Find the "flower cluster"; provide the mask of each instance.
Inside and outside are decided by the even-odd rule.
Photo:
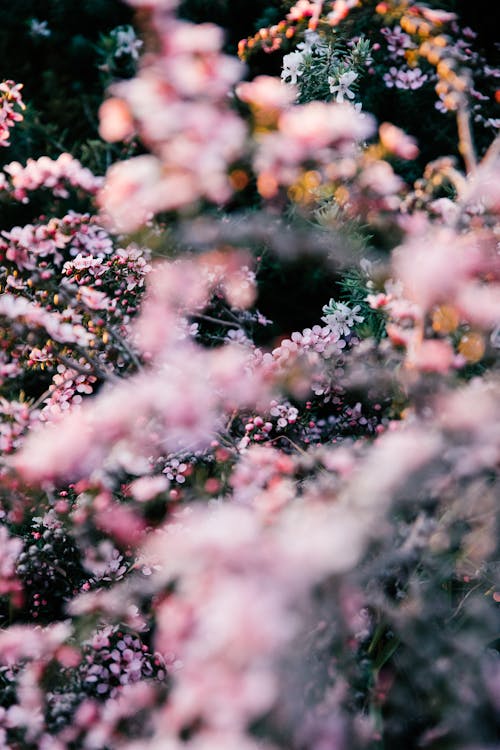
[[[16,574],[16,564],[23,545],[21,539],[11,536],[5,526],[1,526],[0,529],[1,550],[0,555],[0,597],[10,596],[17,597],[17,605],[20,603],[19,596],[21,589],[21,584]]]
[[[9,146],[9,134],[11,129],[15,123],[20,121],[24,118],[20,111],[25,108],[21,94],[22,84],[15,84],[14,81],[9,80],[0,82],[0,146]]]
[[[436,51],[454,46],[446,32],[455,16],[412,3],[297,0],[274,30],[261,29],[253,46],[285,51],[283,72],[243,82],[241,64],[223,53],[220,28],[187,20],[190,5],[172,0],[129,0],[142,27],[141,39],[124,25],[113,32],[117,58],[141,54],[136,75],[113,84],[101,111],[100,136],[118,144],[104,183],[71,155],[8,163],[0,186],[9,210],[0,238],[0,747],[31,750],[371,750],[407,747],[455,750],[494,747],[498,736],[498,661],[500,400],[498,370],[500,307],[498,143],[477,154],[459,64],[479,63],[468,46],[456,45],[453,64]],[[417,141],[399,127],[353,107],[354,98],[369,102],[371,83],[378,77],[384,96],[421,97],[435,70],[455,94],[462,165],[445,156],[419,168]],[[136,133],[143,153],[129,159]],[[412,169],[418,176],[412,187],[403,179]],[[277,283],[289,285],[278,301]]]
[[[111,166],[98,201],[111,226],[121,231],[131,231],[155,213],[179,209],[191,205],[204,198],[218,204],[226,202],[232,196],[232,186],[228,174],[229,167],[241,154],[245,133],[243,122],[225,105],[231,87],[242,75],[241,66],[233,59],[221,54],[222,38],[220,29],[210,24],[197,26],[188,22],[176,20],[168,10],[162,13],[153,13],[151,19],[157,34],[161,52],[154,56],[144,57],[139,73],[134,79],[116,84],[112,88],[113,97],[105,102],[102,107],[100,132],[105,139],[112,141],[124,139],[136,131],[151,153]]]
[[[389,88],[394,87],[405,90],[415,90],[421,88],[427,80],[428,76],[422,72],[420,68],[409,68],[403,69],[392,66],[384,76],[385,85]]]
[[[297,0],[282,21],[268,28],[262,28],[252,37],[240,41],[238,48],[238,54],[245,61],[253,52],[260,50],[269,53],[279,50],[286,44],[288,40],[300,37],[301,33],[310,31],[314,32],[320,27],[326,27],[327,32],[338,26],[340,22],[346,18],[351,10],[359,4],[359,0],[331,0],[325,4],[322,0]]]
[[[154,657],[147,652],[147,648],[136,635],[120,632],[117,627],[108,626],[97,631],[88,641],[83,643],[84,649],[82,663],[78,669],[86,691],[100,696],[105,695],[116,697],[119,693],[122,686],[133,684],[153,676],[158,680],[164,679],[165,671],[160,669],[155,669]]]
[[[90,170],[82,166],[78,160],[68,153],[63,153],[55,160],[43,156],[37,159],[29,159],[25,166],[17,162],[12,162],[3,168],[3,174],[0,174],[0,190],[6,193],[15,200],[25,203],[29,201],[29,193],[45,187],[52,192],[55,197],[65,198],[69,197],[68,189],[81,190],[88,194],[95,194],[102,184],[102,179],[94,176]]]
[[[339,337],[344,336],[349,336],[354,326],[364,320],[363,316],[359,315],[360,308],[359,304],[352,309],[347,304],[337,302],[332,299],[329,303],[323,307],[324,316],[322,319],[333,333],[337,333]]]

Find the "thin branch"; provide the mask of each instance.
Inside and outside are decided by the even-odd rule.
[[[132,362],[135,366],[137,370],[143,369],[140,361],[135,353],[129,345],[127,341],[118,333],[114,327],[107,325],[106,329],[109,333],[115,342],[119,344],[124,350],[130,358]]]
[[[241,325],[227,321],[221,320],[204,314],[198,313],[190,313],[189,317],[195,318],[203,320],[217,324],[223,326],[237,329],[241,329]]]
[[[461,103],[458,107],[457,112],[457,124],[459,141],[458,146],[459,151],[463,158],[467,174],[475,172],[477,165],[477,159],[473,142],[472,133],[470,125],[470,113],[465,103]]]
[[[447,622],[451,622],[451,620],[457,617],[464,605],[469,596],[481,586],[481,583],[479,583],[469,590],[460,602],[455,610],[452,614],[448,619]]]
[[[77,346],[75,348],[78,353],[82,357],[89,363],[93,370],[96,375],[103,380],[111,381],[112,380],[119,380],[119,376],[114,373],[108,372],[100,367],[84,348]],[[82,367],[83,373],[88,374],[88,370]],[[59,359],[63,360],[61,355],[59,355]]]
[[[232,317],[238,325],[241,328],[241,324],[237,316],[227,305],[223,304],[222,306],[228,315]]]
[[[480,166],[483,167],[487,165],[490,161],[493,162],[500,154],[500,135],[497,135],[488,148],[481,161]]]
[[[277,435],[277,436],[267,441],[267,444],[272,444],[280,440],[285,440],[299,453],[304,456],[307,456],[307,452],[305,451],[290,438],[285,435]]]
[[[57,355],[57,359],[63,364],[82,375],[97,374],[95,368],[93,369],[84,367],[77,362],[74,361],[64,355]],[[92,363],[90,362],[91,366],[92,368]]]

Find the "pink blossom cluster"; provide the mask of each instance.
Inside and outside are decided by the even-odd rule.
[[[154,671],[153,657],[148,653],[144,645],[136,635],[119,632],[117,627],[108,626],[96,632],[86,645],[84,642],[84,655],[80,669],[81,679],[94,690],[97,695],[108,695],[115,698],[119,693],[120,686],[133,684],[152,676]],[[160,681],[164,673],[160,669],[156,676]]]
[[[290,339],[285,339],[274,349],[270,352],[263,352],[257,348],[254,355],[256,365],[268,369],[276,375],[287,372],[300,360],[313,369],[323,361],[338,356],[347,345],[346,339],[342,338],[337,329],[333,330],[328,326],[315,325],[311,328],[307,328],[300,332],[293,332]]]
[[[148,252],[135,246],[114,249],[112,239],[89,215],[70,213],[62,218],[12,228],[0,238],[1,263],[5,287],[0,301],[3,335],[0,356],[0,380],[9,393],[9,398],[1,398],[1,436],[2,452],[7,454],[20,447],[27,433],[48,422],[58,422],[66,413],[79,407],[102,381],[114,377],[114,373],[139,364],[128,342],[130,321],[135,314],[144,290],[144,280],[150,269]],[[45,381],[43,392],[25,395],[26,383],[34,373],[41,374]],[[105,351],[105,342],[111,334],[115,345],[108,355]]]
[[[0,174],[0,190],[6,192],[15,200],[25,203],[29,202],[29,193],[40,188],[45,188],[51,191],[55,197],[64,198],[69,198],[68,188],[79,189],[89,194],[95,194],[101,186],[102,178],[94,176],[90,170],[82,166],[80,162],[68,153],[62,153],[56,160],[43,156],[35,160],[29,158],[25,167],[18,162],[12,162],[3,168],[3,174]]]
[[[176,590],[159,605],[156,646],[170,667],[173,685],[166,711],[153,714],[156,741],[179,743],[178,734],[197,717],[203,720],[188,744],[223,742],[223,746],[254,747],[245,729],[253,719],[271,709],[280,699],[279,671],[275,658],[298,631],[299,619],[294,604],[315,580],[329,570],[338,570],[355,560],[362,547],[363,531],[356,535],[354,518],[349,553],[337,533],[333,545],[331,534],[341,519],[346,520],[347,507],[339,507],[333,512],[325,506],[312,504],[307,508],[296,507],[284,512],[270,524],[267,513],[260,519],[247,507],[222,505],[206,512],[181,513],[168,528],[157,533],[148,546],[149,552],[160,563],[151,583],[162,588],[170,579],[178,582]],[[251,454],[256,463],[251,480],[261,482],[271,481],[272,471],[289,472],[293,461],[286,466],[279,452],[266,448],[255,448]],[[314,532],[316,544],[313,550],[307,542],[290,545],[292,530],[301,528],[306,540]],[[258,599],[258,609],[251,604]]]
[[[368,296],[368,301],[374,309],[384,309],[389,316],[386,326],[387,332],[393,343],[406,347],[408,365],[424,371],[446,372],[451,368],[461,367],[468,361],[480,360],[485,350],[483,333],[491,334],[500,318],[500,273],[494,237],[487,232],[483,236],[469,232],[459,234],[452,228],[419,222],[417,236],[409,235],[405,244],[395,250],[393,258],[393,269],[399,284],[388,284],[385,292]],[[449,335],[462,331],[457,352]],[[429,317],[434,335],[429,330]]]
[[[112,90],[114,98],[105,102],[101,110],[101,133],[110,140],[121,140],[136,131],[151,153],[112,166],[107,175],[105,185],[99,196],[99,203],[109,222],[120,231],[131,231],[155,213],[174,210],[194,204],[202,198],[218,204],[226,202],[233,193],[227,170],[242,152],[246,133],[245,124],[226,104],[231,87],[242,76],[242,67],[237,61],[221,53],[222,31],[212,24],[197,25],[175,19],[168,9],[163,8],[161,13],[153,9],[151,18],[160,49],[156,55],[150,54],[144,57],[136,78],[115,85]]]
[[[11,261],[16,270],[21,271],[25,270],[32,271],[38,266],[41,270],[41,275],[50,278],[53,272],[51,265],[59,266],[64,258],[60,251],[73,241],[74,234],[79,232],[82,219],[72,215],[69,222],[55,219],[51,220],[46,224],[28,224],[22,227],[17,226],[8,231],[3,230],[0,239],[0,251],[7,261]],[[19,289],[21,281],[11,274],[7,278],[7,284]]]
[[[263,411],[264,417],[259,415],[251,417],[244,424],[245,435],[238,443],[238,450],[244,450],[252,443],[266,442],[271,436],[274,431],[278,434],[288,427],[296,424],[299,417],[299,410],[288,401],[280,402],[273,398],[270,403],[266,414]]]
[[[326,19],[331,26],[336,26],[349,15],[350,10],[358,6],[359,4],[358,0],[333,0],[330,4],[331,8],[330,12],[327,14]]]
[[[22,84],[16,84],[11,80],[0,82],[0,146],[6,147],[10,145],[9,140],[10,131],[15,123],[23,120],[23,116],[19,110],[23,110],[25,106],[23,102],[21,92]]]
[[[0,400],[0,448],[1,452],[6,454],[10,453],[21,445],[22,441],[22,437],[28,425],[33,418],[28,405],[26,403],[18,402],[1,397]]]
[[[412,40],[409,34],[404,33],[400,25],[396,25],[393,27],[383,27],[380,31],[386,41],[387,47],[391,57],[395,60],[400,57],[404,57],[407,49],[415,49],[416,45]]]
[[[292,480],[297,467],[293,458],[269,445],[263,446],[252,445],[244,452],[233,473],[231,479],[234,502],[254,509],[263,518],[271,520],[276,517],[285,505],[294,498],[294,485]]]
[[[255,111],[257,127],[256,138],[257,143],[253,159],[259,193],[266,200],[277,199],[285,188],[287,197],[305,209],[321,200],[321,195],[334,194],[342,211],[349,215],[369,215],[372,210],[396,211],[399,206],[403,183],[387,161],[379,159],[364,149],[364,144],[375,133],[375,123],[371,116],[357,111],[351,104],[314,101],[306,104],[291,106],[279,95],[273,104],[271,95],[277,83],[272,78],[259,77],[258,88],[250,89],[243,86],[256,86],[256,83],[240,85],[237,90]],[[416,150],[400,135],[393,147],[405,153],[404,158],[415,158]],[[265,116],[268,127],[259,129],[259,119]],[[388,140],[387,132],[382,131],[380,136]]]
[[[298,24],[305,21],[309,29],[314,30],[317,26],[321,16],[324,15],[325,19],[331,26],[335,26],[347,16],[350,10],[358,5],[358,0],[331,0],[327,3],[322,0],[298,0],[291,8],[286,17],[289,22],[293,24]]]
[[[63,259],[63,255],[60,251],[67,248],[71,256],[78,254],[99,256],[109,254],[113,249],[113,244],[110,237],[97,223],[96,219],[88,214],[83,214],[70,211],[62,218],[55,217],[44,223],[42,219],[33,224],[27,224],[22,227],[16,226],[8,230],[2,230],[0,241],[0,251],[5,258],[13,263],[18,270],[26,269],[32,271],[39,263],[39,259],[51,258],[51,264],[60,265]],[[50,272],[50,268],[46,265],[45,269]]]
[[[6,596],[18,595],[21,589],[21,585],[16,575],[16,569],[17,559],[21,551],[23,545],[20,539],[9,535],[6,527],[2,525],[0,528],[0,596]]]
[[[298,22],[306,19],[310,28],[314,28],[318,20],[321,13],[323,4],[322,0],[298,0],[292,7],[287,15],[287,20],[294,22]]]
[[[51,312],[39,305],[24,298],[5,292],[0,300],[0,314],[13,321],[18,320],[24,324],[30,326],[43,328],[51,338],[60,343],[74,343],[84,347],[90,344],[92,336],[80,323],[77,316],[69,308],[61,312]]]
[[[346,168],[352,177],[357,169],[353,158],[357,152],[357,144],[371,136],[375,128],[373,121],[369,115],[357,113],[351,105],[343,103],[312,102],[285,110],[279,117],[277,130],[265,134],[260,140],[254,160],[254,167],[258,177],[259,190],[264,197],[271,198],[277,193],[279,185],[290,186],[299,179],[302,173],[302,166],[313,159],[319,167],[323,167],[328,178],[328,166],[334,179]]]
[[[480,733],[498,725],[498,669],[485,666],[485,646],[497,638],[498,557],[496,479],[500,458],[500,389],[494,347],[486,343],[500,323],[498,152],[495,145],[468,177],[447,167],[457,189],[448,204],[400,202],[403,183],[384,158],[415,159],[417,144],[396,127],[384,122],[374,144],[375,120],[345,104],[314,102],[295,106],[272,79],[239,85],[239,96],[250,105],[254,132],[230,109],[228,93],[240,74],[238,64],[222,55],[219,29],[175,19],[176,0],[129,0],[148,21],[158,46],[144,56],[137,77],[116,85],[102,113],[102,135],[130,139],[135,129],[150,153],[113,165],[99,198],[108,227],[130,232],[149,223],[150,238],[164,240],[175,259],[154,258],[154,250],[116,237],[94,216],[72,213],[2,230],[0,242],[0,451],[0,687],[6,697],[0,709],[0,747],[41,750],[321,750],[407,746],[397,739],[415,717],[401,708],[415,687],[419,701],[413,746],[460,750],[493,744],[476,733],[455,739],[452,719],[481,717]],[[299,195],[315,209],[306,215],[310,224],[322,218],[319,187],[335,208],[320,230],[339,241],[368,216],[384,237],[384,253],[341,277],[318,325],[281,333],[257,348],[251,326],[269,321],[258,312],[261,268],[254,270],[250,240],[223,236],[227,216],[210,225],[199,252],[178,231],[185,210],[202,212],[202,199],[221,204],[232,195],[231,163],[242,154],[253,167],[261,198],[271,200],[272,218]],[[56,168],[50,159],[8,169],[16,200],[44,186],[60,196],[66,182],[92,196],[98,183],[65,154]],[[289,23],[314,25],[323,15],[337,25],[355,4],[350,0],[322,3],[301,0],[290,8]],[[451,19],[446,13],[416,6],[414,17],[437,23]],[[169,232],[154,214],[172,211]],[[272,113],[263,128],[259,110]],[[261,235],[254,241],[262,261]]]
[[[47,395],[39,412],[38,418],[42,421],[58,419],[71,407],[82,403],[84,396],[92,393],[97,378],[87,366],[83,358],[77,363],[82,369],[78,372],[62,364],[58,365]]]
[[[147,472],[151,455],[208,445],[221,424],[221,414],[261,400],[267,390],[261,374],[246,369],[247,355],[233,347],[225,347],[212,353],[205,352],[189,341],[177,342],[175,350],[158,368],[142,372],[102,391],[99,396],[68,415],[66,419],[52,426],[51,438],[48,442],[43,431],[31,432],[14,462],[18,471],[31,481],[81,478],[89,474],[103,475],[120,467],[135,475]],[[123,411],[119,405],[133,398],[134,412]],[[165,390],[165,378],[170,384]],[[189,360],[189,372],[185,367]]]
[[[404,90],[416,90],[421,88],[428,79],[428,75],[422,72],[422,70],[418,67],[412,68],[405,66],[398,68],[392,66],[386,74],[384,74],[383,79],[387,88],[391,88],[395,87]]]

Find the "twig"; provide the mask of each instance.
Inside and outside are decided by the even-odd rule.
[[[84,348],[78,346],[74,349],[88,362],[93,369],[95,374],[100,378],[107,381],[114,380],[119,380],[119,376],[112,373],[108,372],[100,367],[90,355],[86,352]],[[82,367],[83,373],[88,374],[88,371]],[[58,357],[63,361],[61,355]]]
[[[464,102],[458,106],[457,113],[457,124],[459,141],[458,146],[459,151],[463,158],[467,174],[473,173],[477,167],[477,162],[470,124],[470,113]]]
[[[292,439],[285,435],[279,435],[267,441],[267,444],[272,444],[280,440],[286,440],[296,451],[304,456],[307,456],[307,452],[300,448]]]
[[[470,589],[460,602],[455,610],[452,614],[448,619],[447,622],[451,622],[451,620],[457,617],[469,596],[480,587],[481,583],[479,583]]]
[[[64,355],[59,354],[56,358],[68,367],[79,373],[79,374],[86,375],[92,374],[94,372],[98,373],[96,370],[84,367],[78,363],[72,360]],[[90,362],[88,363],[91,364],[91,368],[92,368],[92,363]]]
[[[480,166],[483,167],[487,165],[490,161],[494,161],[500,154],[500,135],[495,137],[495,138],[489,146],[480,163]]]
[[[143,369],[140,361],[135,353],[131,348],[123,337],[113,327],[108,325],[106,329],[109,333],[115,342],[116,342],[123,348],[130,358],[132,362],[135,366],[137,370]]]
[[[204,314],[198,313],[191,313],[190,317],[201,319],[210,322],[227,327],[239,329],[241,328],[241,325],[227,321],[221,320]]]

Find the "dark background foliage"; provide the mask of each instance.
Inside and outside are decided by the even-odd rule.
[[[0,54],[2,61],[2,78],[24,83],[24,98],[28,106],[25,126],[19,129],[12,141],[12,148],[0,154],[2,162],[30,157],[36,158],[44,154],[56,155],[66,148],[77,157],[79,146],[88,139],[96,137],[96,110],[102,98],[103,75],[99,69],[98,44],[101,35],[109,33],[116,26],[129,23],[133,16],[130,8],[118,0],[85,0],[76,4],[70,0],[19,0],[14,4],[3,0],[0,4]],[[36,35],[31,30],[31,20],[46,22],[51,36]]]

